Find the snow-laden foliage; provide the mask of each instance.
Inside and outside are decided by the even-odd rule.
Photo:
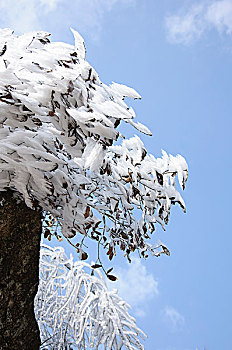
[[[168,253],[167,249],[160,244],[161,252],[146,242],[158,221],[163,227],[168,222],[171,205],[177,203],[184,209],[185,205],[175,186],[176,174],[183,189],[187,178],[187,164],[181,156],[174,157],[163,152],[163,157],[158,159],[148,154],[141,140],[136,136],[128,140],[124,139],[120,145],[114,146],[113,142],[122,136],[117,128],[121,122],[129,123],[141,132],[150,135],[148,128],[134,121],[135,112],[124,103],[124,97],[140,98],[140,95],[131,88],[115,83],[108,86],[102,83],[97,73],[85,60],[85,48],[83,40],[77,32],[73,31],[75,42],[74,46],[64,43],[50,42],[48,32],[36,32],[18,36],[14,35],[10,29],[0,30],[0,190],[12,189],[20,194],[28,205],[33,208],[39,206],[53,215],[62,229],[64,236],[73,237],[78,233],[96,240],[107,249],[110,260],[114,256],[117,243],[128,257],[131,251],[138,250],[145,258],[149,249],[152,254]],[[83,259],[82,244],[79,250]]]
[[[84,350],[89,348],[98,349],[101,344],[104,345],[104,349],[114,350],[125,349],[132,350],[144,348],[138,337],[144,337],[144,333],[136,326],[135,319],[128,314],[128,306],[117,294],[116,290],[111,291],[107,289],[103,276],[98,270],[94,270],[97,277],[86,272],[92,270],[91,266],[84,262],[78,261],[76,263],[71,255],[68,259],[62,247],[52,248],[42,244],[40,255],[40,282],[37,294],[35,300],[35,313],[40,329],[42,346],[41,349],[57,350],[80,349]]]

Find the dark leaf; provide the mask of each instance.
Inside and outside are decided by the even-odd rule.
[[[71,93],[74,89],[74,85],[72,81],[70,79],[68,87],[68,93]]]
[[[120,121],[121,120],[117,119],[114,124],[114,127],[117,128],[119,126],[120,122]]]
[[[163,175],[159,173],[156,171],[157,179],[159,184],[163,186]]]
[[[166,246],[162,245],[161,246],[163,250],[163,253],[169,256],[170,256],[170,252]]]
[[[95,225],[94,227],[97,228],[101,222],[101,220],[99,220]]]
[[[74,52],[70,54],[70,56],[75,57],[77,57],[77,52]]]
[[[100,264],[95,264],[90,266],[94,269],[102,267],[102,265]]]
[[[121,234],[122,238],[127,239],[128,239],[128,237],[122,230]]]
[[[112,281],[116,281],[117,279],[117,277],[113,275],[109,275],[107,274],[108,279],[110,279]]]
[[[145,234],[147,232],[147,228],[145,222],[143,226],[144,227],[142,227]]]
[[[50,230],[46,229],[44,233],[44,237],[45,239],[49,237],[48,236],[50,235]]]
[[[109,164],[110,163],[107,163],[106,168],[107,169],[105,169],[108,176],[111,175],[111,168]]]
[[[135,197],[137,197],[135,196],[141,192],[136,188],[137,187],[132,186],[132,196]]]
[[[113,249],[111,246],[106,254],[109,255],[112,253]]]
[[[124,243],[122,242],[120,246],[120,249],[124,251],[126,247]]]
[[[30,120],[32,120],[34,124],[38,126],[42,126],[42,121],[38,118],[33,118]]]
[[[3,56],[7,49],[7,45],[5,44],[1,50],[0,52],[0,56]]]
[[[68,188],[68,183],[66,182],[65,181],[62,185],[63,188],[66,189]]]
[[[80,255],[80,259],[82,260],[86,260],[88,258],[88,254],[86,252],[82,252]]]
[[[142,160],[146,157],[147,153],[146,149],[143,149],[142,152],[141,160]]]
[[[94,233],[98,235],[101,235],[101,232],[94,230]]]
[[[89,217],[90,212],[90,208],[91,207],[87,206],[86,209],[84,216],[85,218]]]

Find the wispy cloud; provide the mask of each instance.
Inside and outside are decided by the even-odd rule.
[[[0,1],[0,13],[1,11],[0,26],[1,28],[7,27],[11,28],[20,33],[33,30],[34,29],[40,29],[38,17],[38,8],[40,5],[40,1],[37,2],[33,0],[32,1],[20,0],[17,1],[13,0],[4,1]]]
[[[158,282],[154,279],[153,275],[149,273],[139,258],[134,258],[131,264],[127,264],[127,267],[121,268],[116,269],[115,273],[118,277],[118,281],[111,284],[110,282],[110,287],[117,288],[120,296],[128,303],[132,306],[136,316],[142,317],[146,315],[146,310],[152,298],[153,298],[159,294],[158,287]]]
[[[208,7],[206,15],[206,20],[220,32],[224,32],[227,34],[231,34],[232,32],[232,1],[230,0],[225,0],[223,1],[218,1],[214,2]]]
[[[119,8],[126,8],[135,4],[137,0],[76,0],[68,2],[64,0],[0,0],[0,10],[1,14],[0,23],[0,27],[9,27],[20,33],[37,30],[46,29],[46,24],[49,25],[53,21],[61,28],[65,26],[73,26],[82,31],[92,30],[94,36],[98,35],[101,30],[102,22],[107,13],[110,13],[116,6]]]
[[[183,330],[185,324],[185,320],[184,316],[179,313],[175,308],[168,306],[166,306],[162,313],[163,319],[167,324],[169,327],[171,331],[176,332],[182,330]]]
[[[215,28],[220,34],[224,34],[229,35],[232,33],[232,0],[221,0],[217,1],[198,2],[192,5],[189,9],[185,10],[181,9],[178,14],[170,15],[166,17],[165,22],[168,40],[172,43],[189,44],[197,40],[203,36],[203,34]]]

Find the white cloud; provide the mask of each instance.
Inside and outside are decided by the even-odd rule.
[[[71,1],[61,0],[0,0],[0,11],[1,15],[0,22],[0,27],[9,27],[13,29],[18,33],[23,33],[29,31],[39,30],[43,29],[47,31],[46,26],[53,22],[61,28],[72,26],[82,31],[92,30],[93,36],[100,32],[101,28],[101,24],[104,19],[105,15],[117,7],[125,8],[134,5],[137,0],[75,0]]]
[[[176,43],[182,43],[186,44],[195,39],[199,38],[202,34],[204,30],[204,23],[202,20],[203,5],[196,5],[191,7],[191,9],[186,13],[182,15],[176,15],[170,16],[166,18],[166,27],[169,41]]]
[[[224,0],[222,1],[218,1],[213,3],[208,7],[206,15],[206,20],[220,32],[224,32],[227,34],[231,34],[232,30],[232,1],[230,0]]]
[[[185,324],[185,320],[183,316],[174,308],[169,306],[166,306],[162,313],[163,318],[164,320],[172,331],[174,332],[182,330]]]
[[[47,13],[51,11],[56,10],[57,7],[59,3],[62,3],[62,0],[39,0],[39,2],[43,7],[43,11],[47,12]]]
[[[189,44],[194,41],[200,38],[206,32],[215,29],[219,32],[228,35],[232,33],[232,0],[220,0],[218,1],[202,2],[194,4],[186,11],[182,10],[179,14],[167,16],[165,20],[165,24],[167,32],[167,37],[170,42],[174,43]]]
[[[139,258],[133,258],[132,262],[131,264],[127,263],[127,268],[120,268],[116,269],[115,274],[118,278],[118,282],[110,283],[110,287],[118,289],[118,293],[125,301],[131,305],[137,317],[141,317],[145,316],[149,301],[153,298],[159,294],[158,287],[158,282],[154,279],[153,275],[148,273],[146,267],[144,266]]]
[[[33,28],[40,29],[38,19],[36,8],[36,1],[31,1],[19,0],[18,1],[12,0],[3,1],[0,1],[0,10],[1,14],[0,23],[0,27],[6,27],[14,29],[15,31],[22,32],[31,31]]]

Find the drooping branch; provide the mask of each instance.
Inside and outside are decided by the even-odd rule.
[[[40,282],[38,291],[35,301],[35,311],[40,329],[42,342],[41,349],[58,350],[75,348],[84,350],[89,347],[96,349],[103,344],[105,349],[114,350],[124,349],[133,350],[145,349],[139,339],[140,337],[144,338],[144,334],[137,326],[134,318],[129,315],[128,310],[128,306],[117,294],[116,290],[111,291],[107,289],[105,282],[101,273],[95,267],[95,276],[89,273],[94,269],[88,264],[80,261],[75,262],[72,256],[68,258],[61,247],[53,248],[42,244],[40,255]]]

